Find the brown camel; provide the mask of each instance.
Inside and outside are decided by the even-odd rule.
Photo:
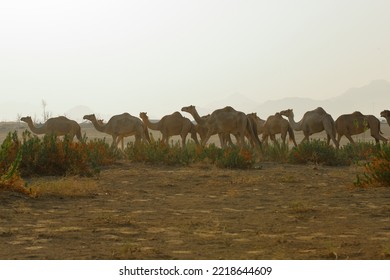
[[[185,147],[187,134],[191,132],[191,137],[197,145],[199,143],[196,135],[196,131],[195,126],[189,119],[184,117],[178,112],[174,112],[173,114],[164,116],[161,120],[155,123],[150,122],[146,112],[141,112],[140,117],[148,128],[162,132],[162,142],[168,144],[169,137],[176,135],[180,135],[182,139],[182,147]]]
[[[289,134],[289,139],[294,143],[295,148],[297,145],[295,138],[294,132],[289,122],[285,119],[284,119],[280,113],[276,113],[276,114],[268,117],[263,126],[263,134],[262,138],[263,142],[268,142],[268,137],[270,137],[275,143],[276,141],[275,135],[277,134],[281,134],[281,137],[284,144],[286,139],[287,133]]]
[[[102,122],[97,120],[94,114],[84,116],[83,119],[91,121],[94,126],[96,130],[111,135],[113,139],[112,146],[117,147],[120,141],[121,143],[122,151],[124,148],[123,138],[129,136],[135,136],[135,143],[140,143],[141,139],[147,142],[150,142],[148,132],[146,128],[143,124],[141,120],[133,116],[128,113],[124,113],[119,115],[114,115],[106,124],[102,124]]]
[[[337,135],[337,141],[340,145],[340,140],[344,134],[353,145],[354,141],[351,136],[359,134],[364,132],[370,128],[371,135],[378,144],[380,139],[387,144],[387,139],[380,135],[381,134],[380,127],[380,121],[375,116],[371,115],[364,115],[360,112],[356,111],[355,113],[342,115],[335,120],[335,124]]]
[[[257,133],[259,135],[263,133],[263,131],[265,120],[264,120],[257,116],[257,113],[249,113],[251,114],[247,114],[247,116],[252,118],[255,121]]]
[[[201,141],[206,137],[208,129],[203,125],[198,124],[200,123],[196,123],[195,126],[196,131],[199,135]],[[201,117],[201,118],[205,120],[210,117],[210,114],[208,114]]]
[[[208,129],[205,125],[205,124],[196,123],[195,127],[196,131],[199,135],[201,141],[206,138],[208,130]],[[232,146],[233,144],[233,143],[230,137],[230,134],[224,135],[220,134],[219,137],[221,141],[224,141],[224,143],[227,143]],[[210,117],[210,114],[208,114],[200,117],[203,119],[206,120]]]
[[[201,118],[198,113],[195,106],[190,106],[184,107],[180,110],[190,113],[194,118],[197,123],[206,127],[208,131],[206,137],[202,141],[202,145],[205,145],[211,136],[218,133],[221,143],[221,147],[226,147],[226,135],[232,134],[236,136],[238,144],[242,146],[245,143],[244,138],[247,132],[249,132],[251,142],[256,144],[256,146],[261,147],[261,143],[256,133],[254,132],[252,123],[244,112],[237,111],[229,106],[221,109],[215,110],[206,120]]]
[[[331,138],[337,149],[339,147],[338,143],[336,139],[336,135],[335,124],[333,118],[328,114],[326,112],[323,108],[319,107],[317,109],[310,111],[306,112],[301,120],[297,124],[294,120],[294,114],[292,109],[285,110],[280,112],[281,115],[288,117],[291,126],[294,130],[299,131],[303,131],[304,135],[303,141],[309,141],[309,136],[315,133],[318,133],[325,130],[327,137],[327,143],[329,144]]]
[[[49,118],[44,124],[38,127],[35,126],[30,116],[22,117],[20,120],[27,123],[31,131],[35,134],[55,134],[56,136],[60,136],[69,135],[70,139],[73,140],[75,135],[80,142],[82,141],[81,130],[80,125],[75,121],[62,116],[57,117],[53,118]]]
[[[381,112],[380,115],[381,117],[385,118],[389,126],[390,126],[390,110],[385,110]]]

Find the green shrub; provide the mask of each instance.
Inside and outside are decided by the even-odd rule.
[[[217,158],[216,163],[218,167],[227,168],[231,168],[246,169],[252,167],[255,162],[255,158],[253,150],[247,147],[245,147],[231,146],[221,150],[223,151],[221,155]]]
[[[111,148],[102,140],[91,141],[86,144],[86,138],[81,142],[73,142],[67,136],[62,140],[58,139],[55,135],[45,135],[42,139],[32,135],[29,131],[25,131],[22,135],[22,141],[19,140],[16,132],[12,134],[10,133],[3,143],[0,150],[0,156],[1,162],[0,169],[3,173],[17,158],[17,154],[20,154],[20,161],[17,166],[18,171],[24,176],[43,175],[63,176],[69,174],[74,175],[89,176],[97,172],[98,166],[112,163],[118,159],[118,154],[117,149]]]
[[[342,155],[344,157],[352,162],[356,163],[363,160],[368,160],[375,154],[381,150],[380,146],[377,145],[371,142],[358,142],[354,144],[349,143],[345,145],[340,147],[339,151]]]
[[[384,145],[372,158],[371,160],[365,164],[365,170],[362,174],[358,174],[355,182],[355,186],[361,187],[380,186],[390,187],[390,147]]]
[[[271,144],[265,145],[263,146],[262,153],[262,160],[280,162],[287,162],[289,158],[290,150],[288,144],[283,143],[278,141],[276,141]]]
[[[351,164],[351,160],[347,158],[344,154],[332,146],[327,144],[326,141],[316,140],[309,141],[305,141],[292,149],[287,160],[291,163],[298,163],[302,164],[306,163],[311,162],[318,164],[323,164],[331,166],[346,165]]]
[[[3,142],[0,148],[0,189],[5,189],[9,190],[23,193],[28,194],[27,190],[24,186],[25,184],[19,173],[19,169],[22,158],[22,154],[20,148],[20,142],[18,139],[16,132],[12,133],[9,133],[6,138]]]
[[[150,144],[144,143],[128,143],[128,144],[124,152],[126,158],[134,162],[139,162],[155,164],[178,165],[188,165],[195,162],[207,162],[211,164],[215,164],[220,167],[225,168],[247,168],[254,164],[254,152],[249,147],[241,148],[236,146],[223,149],[216,147],[214,144],[204,147],[199,146],[192,142],[188,142],[184,148],[182,148],[180,142],[171,143],[171,145],[167,145],[159,140],[156,141],[152,140]]]

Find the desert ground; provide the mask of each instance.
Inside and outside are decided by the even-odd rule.
[[[357,174],[362,171],[362,166],[332,167],[317,165],[297,165],[268,162],[257,163],[255,168],[248,170],[235,170],[221,169],[206,163],[199,163],[184,167],[141,164],[122,161],[104,168],[97,178],[26,178],[28,184],[44,185],[46,189],[33,198],[17,193],[0,191],[0,259],[326,259],[390,259],[390,188],[376,188],[362,189],[352,186]],[[89,124],[83,124],[82,128],[89,138],[108,136],[96,132]],[[0,142],[10,129],[9,124],[1,123],[0,128]],[[381,128],[386,138],[390,138],[390,127],[384,123]],[[355,138],[361,141],[372,141],[367,132]],[[16,123],[12,128],[22,131],[26,129],[26,125]],[[57,192],[53,188],[64,186],[69,190]],[[303,135],[295,134],[299,143]],[[320,133],[317,138],[325,138]]]

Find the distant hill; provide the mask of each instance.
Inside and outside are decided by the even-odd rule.
[[[297,119],[303,116],[305,112],[321,106],[336,119],[340,115],[356,111],[360,111],[364,114],[373,114],[379,118],[382,110],[390,108],[390,82],[383,80],[376,80],[364,86],[356,88],[352,88],[341,94],[335,97],[323,100],[318,100],[309,98],[291,97],[275,100],[270,100],[263,103],[259,103],[240,94],[234,94],[214,102],[204,105],[202,109],[203,112],[211,112],[218,108],[222,108],[229,105],[236,109],[247,113],[256,112],[258,116],[264,119],[282,110],[289,109],[293,109]]]
[[[364,86],[360,87],[352,88],[341,94],[335,97],[323,100],[317,100],[309,98],[292,97],[275,100],[270,100],[263,103],[259,103],[241,94],[236,93],[222,99],[206,104],[197,105],[197,109],[200,115],[208,114],[216,109],[231,106],[238,110],[248,113],[255,112],[263,119],[278,112],[289,108],[293,109],[297,120],[302,117],[305,112],[321,106],[336,119],[341,114],[351,113],[355,111],[360,111],[364,114],[373,114],[379,118],[381,110],[390,109],[390,82],[385,80],[375,80]],[[16,121],[18,116],[31,115],[33,118],[42,119],[41,115],[42,109],[38,103],[34,105],[22,102],[14,103],[5,102],[0,104],[0,121]],[[86,114],[96,113],[98,118],[108,121],[112,115],[103,115],[84,105],[80,105],[61,113],[79,122],[83,122],[83,116]],[[184,112],[183,115],[191,119],[193,118]],[[157,117],[151,115],[152,120]],[[54,117],[59,114],[53,114]]]
[[[321,106],[336,119],[340,115],[356,111],[360,111],[364,114],[373,114],[379,118],[382,110],[390,108],[390,82],[383,80],[376,80],[365,86],[358,88],[351,88],[341,95],[325,100],[317,100],[306,98],[286,98],[278,100],[268,101],[257,106],[255,110],[259,116],[263,118],[285,109],[294,109],[294,112],[297,118],[302,117],[305,112]]]

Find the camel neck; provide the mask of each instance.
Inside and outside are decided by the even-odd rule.
[[[199,124],[201,125],[205,124],[206,121],[200,117],[197,111],[195,110],[193,111],[192,111],[191,115],[193,116],[195,121]]]
[[[149,118],[147,117],[143,117],[142,119],[148,128],[154,130],[159,130],[159,127],[160,121],[159,121],[155,123],[150,122]]]
[[[96,118],[94,118],[91,120],[93,125],[94,125],[95,129],[99,131],[100,132],[106,133],[104,132],[106,132],[106,128],[105,130],[107,124],[102,125],[97,122]]]
[[[31,131],[35,134],[44,134],[46,133],[45,124],[39,127],[37,127],[31,122],[29,122],[27,123]]]
[[[295,123],[294,116],[295,115],[290,115],[289,117],[288,115],[289,122],[292,128],[297,131],[302,130],[301,124],[302,120],[301,121],[297,123],[296,121]]]

